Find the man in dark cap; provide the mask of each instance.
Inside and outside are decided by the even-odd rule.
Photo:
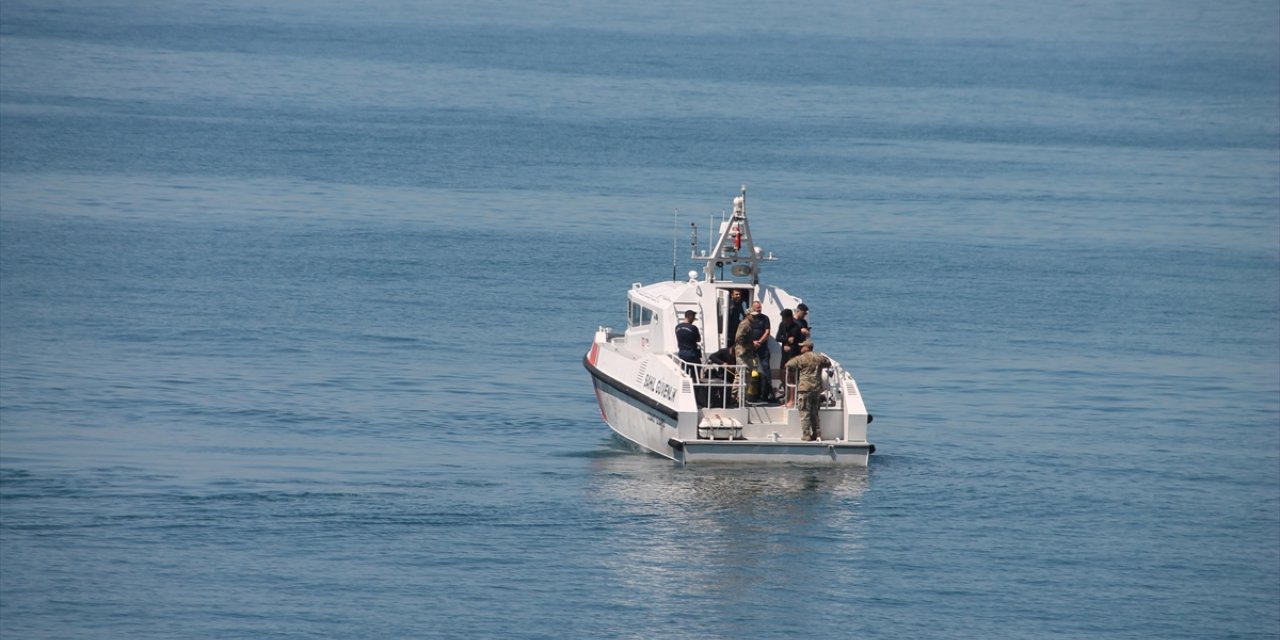
[[[802,441],[812,441],[821,439],[819,420],[819,413],[822,387],[820,378],[822,370],[831,366],[829,358],[813,350],[814,342],[807,338],[801,345],[801,354],[789,360],[786,366],[788,370],[794,370],[799,375],[796,390],[796,405],[799,410],[802,428]]]
[[[700,331],[694,323],[696,319],[696,312],[692,310],[685,310],[684,315],[684,321],[677,324],[675,331],[677,346],[677,354],[680,359],[692,363],[701,363],[702,354],[700,345],[701,341]]]
[[[809,323],[807,319],[808,317],[809,307],[804,303],[800,303],[796,308],[794,314],[795,325],[796,323],[800,337],[796,340],[798,342],[811,337]]]

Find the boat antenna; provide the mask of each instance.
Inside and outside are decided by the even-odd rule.
[[[672,281],[677,281],[677,235],[678,213],[678,208],[674,209],[673,222],[673,240]]]
[[[724,280],[724,262],[717,262],[717,263],[721,269],[721,274],[719,274],[719,279]],[[721,227],[724,227],[724,211],[725,210],[721,209]],[[716,248],[713,243],[712,252],[716,251]]]

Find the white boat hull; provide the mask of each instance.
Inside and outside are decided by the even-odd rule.
[[[668,442],[677,435],[677,420],[630,396],[623,390],[618,388],[609,380],[593,375],[597,398],[601,410],[602,418],[618,436],[644,449],[671,459],[675,459],[675,452]]]
[[[681,463],[779,463],[866,466],[876,446],[865,441],[851,441],[843,437],[848,431],[847,424],[852,423],[864,434],[868,415],[850,415],[837,410],[826,409],[820,412],[823,439],[816,441],[801,441],[798,411],[785,407],[754,407],[737,414],[732,410],[714,413],[704,410],[679,411],[606,373],[593,364],[589,355],[583,362],[592,376],[602,419],[617,436],[641,449]],[[729,415],[740,415],[742,419],[737,427],[708,427],[706,417],[725,413],[724,424],[729,424]],[[606,353],[608,346],[597,345],[598,353]],[[678,394],[676,405],[681,400],[693,401]]]

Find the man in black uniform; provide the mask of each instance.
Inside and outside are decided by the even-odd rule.
[[[677,355],[682,360],[692,363],[701,363],[702,354],[700,344],[701,340],[700,331],[694,323],[697,313],[691,309],[684,312],[684,321],[676,325],[675,331],[678,351]]]
[[[761,378],[760,399],[766,402],[775,401],[771,381],[771,356],[768,342],[771,331],[771,321],[762,311],[762,304],[757,300],[752,303],[752,309],[748,319],[751,324],[750,337],[755,347]]]
[[[808,317],[809,308],[806,304],[800,303],[796,308],[794,315],[794,321],[800,330],[800,334],[797,338],[797,345],[804,340],[811,338]],[[796,352],[793,356],[799,354],[798,348]]]
[[[709,367],[709,376],[711,384],[710,402],[708,406],[720,408],[724,408],[728,406],[726,401],[729,397],[726,393],[736,379],[730,367]],[[731,345],[710,354],[707,359],[709,365],[735,365],[737,361],[734,351],[734,347]]]
[[[742,289],[732,289],[729,294],[728,307],[726,311],[726,344],[732,344],[737,334],[737,329],[739,324],[745,317],[747,309]]]

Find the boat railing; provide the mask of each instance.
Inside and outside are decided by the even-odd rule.
[[[673,355],[673,359],[681,366],[687,376],[691,379],[697,405],[702,408],[730,409],[746,407],[746,365],[730,364],[696,363],[686,362]]]
[[[843,407],[843,381],[846,374],[839,364],[833,361],[830,367],[823,369],[820,376],[821,392],[821,407],[828,408],[839,406]],[[793,404],[795,399],[799,373],[794,369],[783,368],[783,376],[786,402],[789,406]]]

